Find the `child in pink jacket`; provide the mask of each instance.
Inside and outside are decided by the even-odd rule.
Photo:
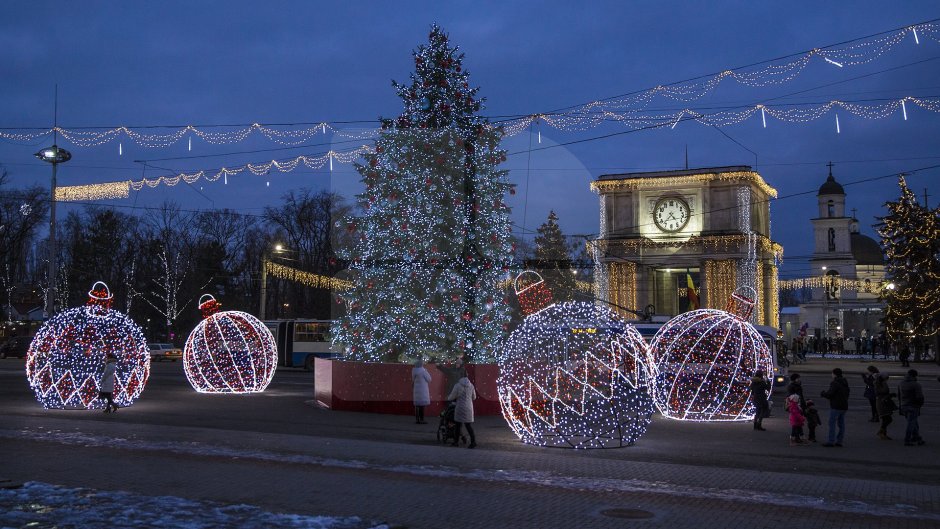
[[[802,439],[803,431],[803,426],[805,423],[805,417],[801,408],[798,394],[791,394],[786,401],[786,408],[789,414],[789,420],[791,427],[790,446],[798,446],[807,443]]]

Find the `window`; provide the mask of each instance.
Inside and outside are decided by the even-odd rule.
[[[835,208],[834,201],[830,199],[827,203],[828,218],[829,217],[835,217]]]
[[[836,236],[834,228],[828,228],[828,251],[833,252],[836,250],[836,244],[835,242]]]
[[[321,322],[295,322],[294,342],[322,342],[326,341],[326,335],[329,330],[329,324]]]

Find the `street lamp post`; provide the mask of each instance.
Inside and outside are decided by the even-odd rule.
[[[41,150],[34,155],[38,158],[52,165],[50,219],[48,251],[48,279],[49,283],[46,298],[45,310],[47,318],[51,318],[54,312],[56,273],[56,232],[55,228],[56,210],[56,191],[57,165],[69,161],[72,153],[53,144],[52,146]]]
[[[267,280],[267,263],[271,255],[270,251],[266,250],[262,255],[261,282],[259,320],[264,321],[266,317]],[[284,250],[283,244],[276,244],[273,249],[274,252],[280,252]]]

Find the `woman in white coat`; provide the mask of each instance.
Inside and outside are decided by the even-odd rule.
[[[99,386],[99,399],[106,399],[107,401],[104,413],[116,412],[118,407],[113,401],[114,381],[116,365],[116,357],[108,353],[104,371]]]
[[[413,393],[413,399],[415,410],[415,414],[416,424],[426,424],[424,417],[424,407],[430,404],[429,385],[431,381],[431,377],[429,373],[423,365],[423,361],[419,358],[415,363],[412,371]]]
[[[476,447],[474,431],[472,427],[474,420],[473,401],[476,397],[475,387],[465,375],[457,383],[447,398],[448,401],[452,400],[456,400],[456,405],[454,418],[455,422],[455,434],[453,446],[457,446],[460,438],[462,424],[466,426],[470,439],[470,443],[467,448],[472,448]]]

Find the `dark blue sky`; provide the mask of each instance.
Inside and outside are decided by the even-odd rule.
[[[447,2],[328,3],[302,2],[168,2],[53,2],[5,3],[0,10],[0,127],[44,127],[52,124],[53,85],[59,84],[59,124],[64,127],[356,121],[396,115],[401,108],[389,80],[405,80],[414,65],[409,52],[426,38],[430,23],[439,22],[467,55],[465,64],[487,100],[487,116],[536,113],[702,75],[940,17],[937,2],[598,2],[582,6],[567,2]],[[753,164],[782,197],[772,204],[773,237],[785,246],[783,277],[808,276],[807,260],[812,250],[811,217],[815,215],[815,193],[787,199],[793,194],[817,189],[826,176],[826,161],[836,161],[835,175],[843,183],[939,164],[940,115],[910,107],[907,122],[898,115],[876,121],[840,114],[841,134],[836,134],[833,114],[803,125],[772,120],[764,129],[758,117],[723,129],[726,134],[693,122],[526,154],[530,139],[525,133],[506,140],[513,182],[530,185],[511,198],[516,222],[532,230],[555,208],[566,233],[593,234],[598,231],[598,202],[587,186],[595,176],[611,172],[682,168],[687,145],[690,166]],[[751,104],[808,89],[781,102],[940,96],[940,42],[922,37],[920,46],[907,40],[868,65],[840,69],[816,59],[791,83],[753,89],[725,81],[707,98],[690,104],[658,99],[651,106],[665,109],[722,104]],[[195,140],[190,153],[185,141],[169,148],[145,149],[125,140],[119,156],[117,142],[87,149],[61,142],[75,157],[59,171],[62,185],[129,179],[321,153],[327,146],[218,157],[153,161],[145,174],[135,161],[280,147],[264,139],[217,147]],[[193,209],[228,207],[254,214],[292,188],[329,186],[349,196],[359,180],[350,165],[335,165],[333,172],[302,170],[265,177],[241,176],[222,182],[146,190],[113,204],[120,207],[157,205],[169,198]],[[49,138],[25,144],[0,140],[0,161],[11,174],[14,185],[48,184],[49,169],[31,157]],[[895,179],[847,186],[848,208],[856,208],[868,235],[884,200],[898,195]],[[541,126],[542,147],[624,130],[617,124],[570,133]],[[913,175],[908,182],[920,193],[929,186],[934,206],[940,199],[939,169]],[[864,79],[823,86],[867,74]]]

